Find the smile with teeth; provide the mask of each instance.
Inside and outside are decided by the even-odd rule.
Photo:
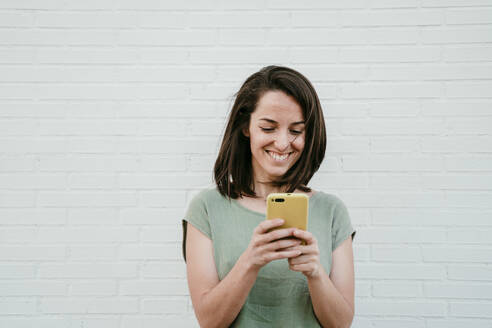
[[[285,161],[292,153],[292,152],[280,155],[280,154],[270,151],[266,151],[270,156],[272,158],[277,161]]]

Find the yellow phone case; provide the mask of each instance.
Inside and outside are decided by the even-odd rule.
[[[307,195],[298,193],[273,193],[268,195],[267,200],[267,219],[281,218],[285,221],[283,225],[277,228],[278,229],[294,227],[303,230],[307,230],[308,220],[308,210],[309,198]]]

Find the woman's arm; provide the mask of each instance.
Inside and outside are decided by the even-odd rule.
[[[293,257],[299,255],[299,250],[282,251],[283,248],[291,247],[299,244],[299,240],[276,240],[285,237],[292,236],[293,229],[284,229],[268,232],[271,228],[282,225],[283,221],[268,220],[263,222],[255,229],[249,246],[223,280],[219,281],[214,261],[212,241],[192,225],[188,224],[186,243],[187,265],[187,278],[194,310],[201,327],[228,327],[234,320],[240,311],[256,279],[259,269],[268,262],[277,259]]]
[[[316,276],[308,278],[308,284],[315,314],[324,327],[350,327],[354,316],[354,273],[353,260],[352,241],[350,236],[333,252],[332,259],[332,269],[329,277],[323,268],[320,273]]]
[[[350,236],[332,252],[332,268],[329,277],[319,260],[319,252],[316,240],[312,234],[305,231],[298,230],[293,234],[297,237],[306,240],[307,245],[294,247],[293,249],[302,249],[302,255],[296,258],[289,259],[290,268],[295,271],[300,271],[307,277],[308,285],[313,306],[316,316],[323,327],[350,327],[354,316],[354,274],[352,240]]]

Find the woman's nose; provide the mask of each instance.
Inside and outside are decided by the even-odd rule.
[[[288,147],[291,142],[290,137],[288,133],[277,133],[275,140],[276,147],[281,151],[285,150]]]

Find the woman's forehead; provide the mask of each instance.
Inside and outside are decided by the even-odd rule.
[[[294,98],[280,91],[269,91],[261,97],[253,114],[256,119],[260,119],[265,118],[272,119],[278,122],[279,119],[286,120],[286,119],[298,122],[303,120],[303,114],[301,108]]]

